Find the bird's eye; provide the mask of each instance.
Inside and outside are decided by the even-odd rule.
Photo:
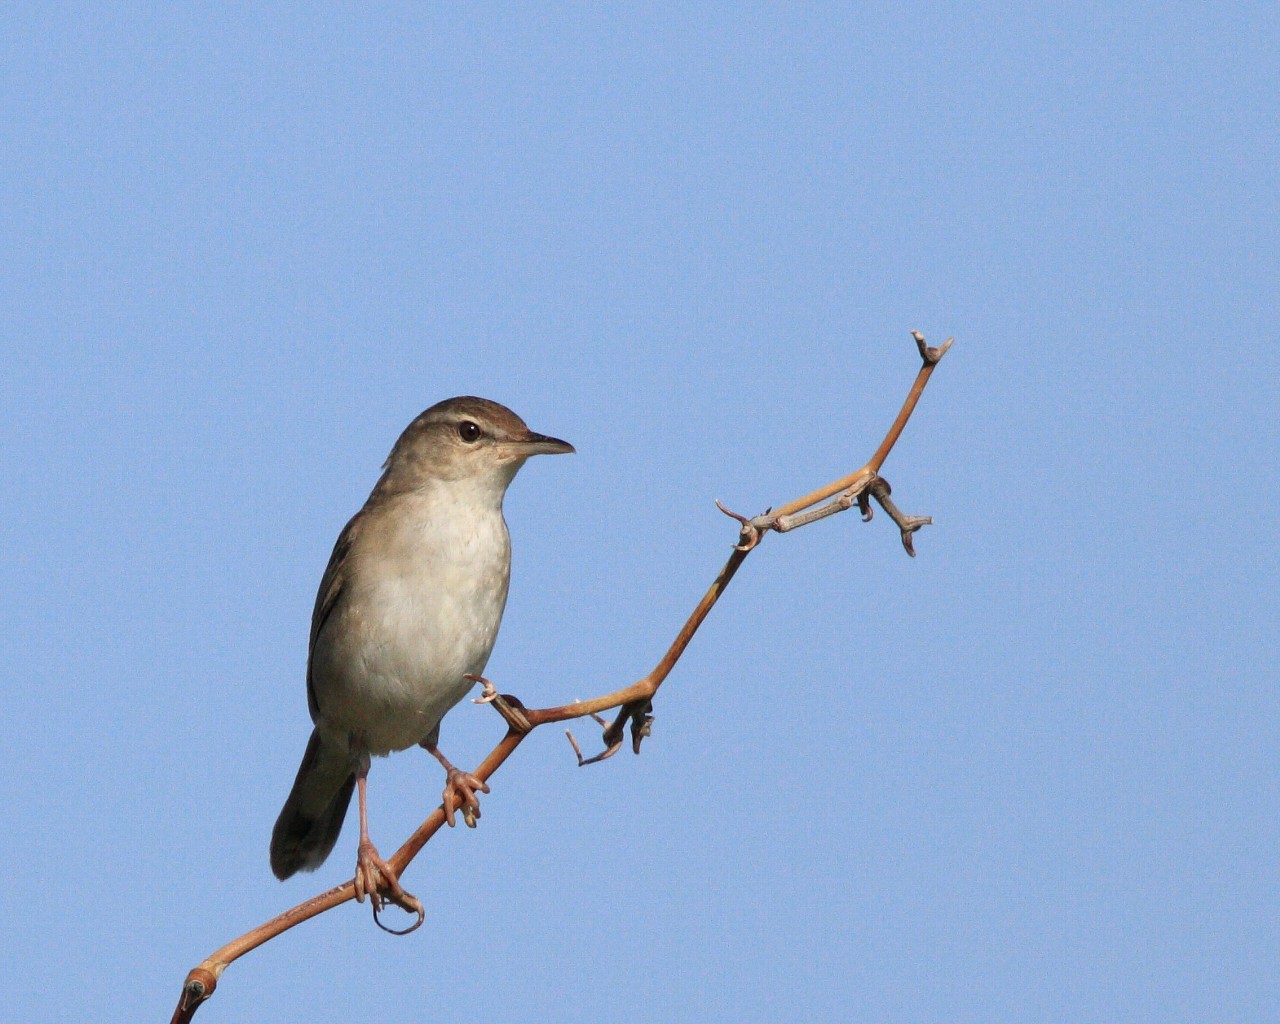
[[[460,423],[458,427],[458,433],[460,438],[467,443],[475,443],[480,437],[482,432],[480,427],[475,422],[467,420]]]

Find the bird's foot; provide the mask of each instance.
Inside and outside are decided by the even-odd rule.
[[[454,828],[456,811],[461,810],[464,821],[468,827],[475,828],[477,819],[481,816],[477,792],[490,793],[490,788],[486,783],[475,776],[450,765],[447,769],[447,777],[442,796],[446,819],[449,826]]]
[[[375,919],[381,928],[394,934],[407,934],[421,925],[425,918],[425,911],[420,900],[402,888],[395,872],[387,862],[382,859],[374,845],[369,840],[362,840],[358,846],[357,862],[354,880],[356,901],[363,903],[366,896],[370,899]],[[408,928],[400,931],[388,928],[377,918],[387,902],[397,905],[408,913],[417,915],[417,921]]]

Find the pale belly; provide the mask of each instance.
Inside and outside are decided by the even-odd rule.
[[[312,679],[319,711],[318,725],[341,741],[351,741],[376,755],[410,747],[427,739],[445,714],[475,686],[464,676],[482,673],[495,643],[506,599],[509,573],[509,542],[500,511],[449,529],[406,531],[378,562],[365,559],[355,567],[338,604],[317,641],[312,657]]]

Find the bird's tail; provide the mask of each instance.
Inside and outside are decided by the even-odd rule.
[[[329,855],[340,833],[355,783],[354,766],[348,753],[323,739],[314,729],[291,791],[273,829],[270,850],[271,868],[278,879],[286,879],[298,871],[312,871],[319,867]]]

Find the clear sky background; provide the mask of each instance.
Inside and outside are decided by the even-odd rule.
[[[6,11],[0,40],[3,344],[0,397],[4,644],[0,992],[11,1020],[167,1021],[187,970],[229,938],[352,873],[354,820],[319,874],[276,882],[266,844],[309,734],[303,676],[311,603],[335,536],[366,495],[395,436],[421,408],[459,392],[499,399],[580,453],[529,464],[508,495],[515,579],[490,676],[534,706],[604,693],[647,672],[725,558],[736,532],[712,502],[760,512],[861,465],[891,420],[918,364],[908,330],[958,338],[884,472],[905,510],[936,516],[908,560],[888,519],[845,516],[778,538],[753,555],[661,693],[646,751],[580,771],[558,730],[539,731],[494,780],[479,830],[442,834],[404,878],[427,905],[428,926],[404,940],[384,936],[354,904],[309,923],[231,967],[198,1021],[392,1020],[954,1022],[1275,1021],[1280,998],[1280,712],[1276,693],[1280,262],[1280,21],[1272,4],[888,5],[515,5],[18,5]],[[442,773],[420,750],[375,763],[371,784],[373,836],[388,854],[438,800]],[[496,714],[466,704],[445,721],[444,750],[473,766],[502,732]]]

